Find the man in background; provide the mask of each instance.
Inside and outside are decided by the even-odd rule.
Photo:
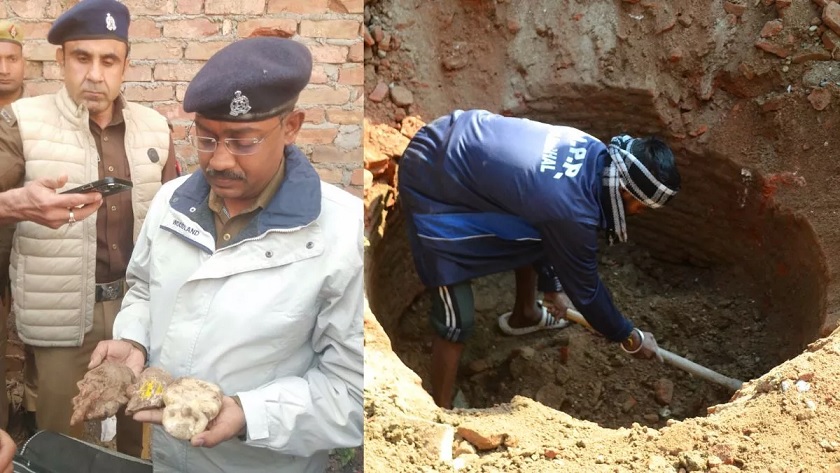
[[[4,107],[22,97],[25,63],[23,55],[23,32],[16,23],[3,19],[0,23],[0,107]],[[5,377],[7,366],[5,357],[8,336],[7,322],[11,307],[11,294],[9,278],[9,263],[15,224],[0,225],[0,372]],[[5,160],[0,160],[0,192],[20,186],[23,178],[23,168],[22,163]],[[9,416],[9,398],[4,384],[4,389],[0,390],[0,430],[7,427]],[[34,410],[34,405],[30,407]]]
[[[91,352],[99,341],[111,338],[112,326],[124,293],[125,270],[148,207],[162,182],[176,177],[174,149],[167,119],[150,108],[127,102],[120,93],[129,53],[128,34],[130,15],[126,6],[117,0],[83,0],[64,13],[52,24],[46,39],[57,47],[56,59],[63,73],[64,85],[57,93],[22,99],[0,111],[0,159],[25,164],[25,182],[64,173],[70,188],[108,177],[132,181],[132,190],[107,197],[95,216],[81,223],[76,208],[68,208],[65,217],[68,226],[53,230],[31,222],[21,222],[16,228],[10,266],[14,311],[19,337],[33,350],[37,377],[37,428],[83,438],[84,424],[71,427],[72,399],[78,392],[76,383],[84,376]],[[117,450],[138,457],[142,451],[142,426],[126,416],[117,415]]]

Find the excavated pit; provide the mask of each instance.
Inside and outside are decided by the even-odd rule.
[[[662,347],[727,376],[748,382],[800,353],[806,345],[818,337],[824,314],[826,278],[821,249],[809,222],[779,208],[772,200],[778,177],[767,179],[716,154],[696,154],[676,149],[684,184],[680,195],[669,208],[648,212],[629,221],[630,243],[602,249],[599,269],[619,308],[639,326],[654,333]],[[705,415],[707,407],[729,401],[732,391],[671,367],[629,358],[615,347],[577,327],[519,337],[503,336],[496,325],[496,316],[509,310],[513,301],[513,274],[499,274],[473,281],[477,312],[476,332],[464,351],[458,383],[468,407],[481,408],[508,402],[516,395],[526,396],[576,417],[608,427],[630,426],[634,422],[653,427],[663,427],[669,418],[680,419]],[[368,270],[368,292],[371,308],[391,339],[395,353],[422,378],[427,390],[432,332],[427,319],[430,302],[415,274],[398,205],[388,215],[381,240],[372,248]]]
[[[371,36],[365,49],[366,130],[384,128],[410,137],[414,115],[427,122],[456,108],[476,108],[577,127],[605,140],[620,132],[662,134],[678,154],[685,189],[671,207],[630,220],[630,244],[604,250],[599,268],[618,305],[637,324],[653,332],[664,347],[724,374],[750,382],[730,400],[731,392],[668,367],[632,359],[577,327],[516,338],[501,335],[495,317],[510,309],[513,276],[497,275],[473,281],[479,312],[478,329],[465,352],[458,383],[469,405],[488,409],[437,410],[416,382],[428,387],[430,330],[427,320],[428,300],[414,272],[398,206],[392,206],[387,191],[395,186],[393,166],[382,167],[383,156],[396,162],[405,141],[380,133],[366,147],[366,166],[372,175],[371,200],[386,208],[385,224],[373,223],[366,263],[370,308],[391,339],[369,317],[366,351],[366,459],[371,469],[449,471],[832,471],[840,468],[838,371],[840,300],[836,276],[840,233],[836,226],[838,177],[837,144],[839,80],[834,29],[840,22],[829,2],[684,2],[468,0],[449,2],[371,0],[365,4],[365,25]],[[476,446],[503,438],[503,445],[472,455],[462,439]],[[438,446],[455,429],[452,448]],[[420,376],[410,376],[396,355]],[[551,407],[545,408],[516,394],[527,396]],[[481,434],[477,442],[465,430]],[[416,432],[436,432],[425,439]]]

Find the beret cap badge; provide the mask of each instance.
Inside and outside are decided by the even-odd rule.
[[[242,95],[241,91],[237,90],[234,95],[234,97],[230,105],[230,115],[234,116],[243,115],[249,112],[251,109],[247,96]]]
[[[111,14],[107,12],[106,17],[106,28],[110,31],[114,31],[117,29],[115,20]]]
[[[0,42],[11,42],[23,46],[24,32],[18,28],[18,25],[14,22],[3,18],[0,22]]]

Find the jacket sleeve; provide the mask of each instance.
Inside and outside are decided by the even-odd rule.
[[[598,273],[597,253],[598,249],[597,230],[596,226],[567,221],[552,221],[537,226],[542,235],[545,250],[568,297],[592,327],[608,339],[617,342],[627,338],[633,328],[633,324],[623,316],[614,304],[608,290],[603,283]]]
[[[313,367],[301,376],[284,377],[254,390],[238,393],[246,418],[247,444],[276,450],[289,455],[310,456],[317,451],[361,445],[363,430],[363,306],[362,224],[359,220],[358,242],[349,242],[347,246],[356,246],[331,257],[342,261],[342,268],[325,278],[322,290],[326,295],[318,312],[310,344],[317,354]],[[340,244],[337,238],[332,244]]]

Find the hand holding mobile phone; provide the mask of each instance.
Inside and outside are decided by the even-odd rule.
[[[104,197],[105,197],[125,191],[130,190],[133,186],[132,182],[125,180],[112,177],[106,177],[106,178],[99,180],[62,192],[63,193],[80,193],[99,192]]]

